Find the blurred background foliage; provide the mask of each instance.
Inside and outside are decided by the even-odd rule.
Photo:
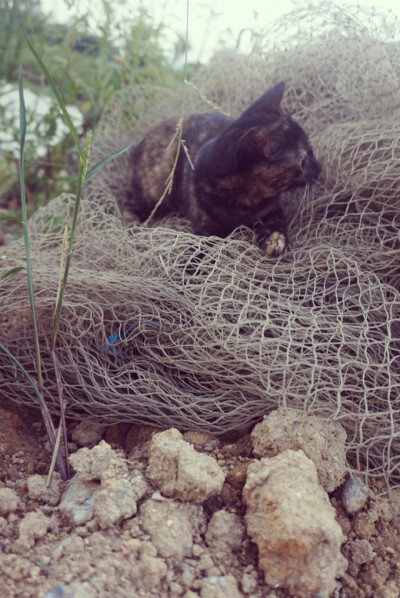
[[[42,104],[42,110],[28,109],[28,131],[33,132],[26,144],[25,162],[27,197],[30,213],[63,191],[74,191],[76,166],[72,139],[68,135],[56,134],[62,124],[62,117],[45,79],[14,21],[13,14],[32,41],[56,82],[67,106],[72,106],[82,117],[76,121],[82,134],[89,129],[94,129],[107,102],[121,86],[142,83],[161,85],[173,89],[183,84],[183,69],[186,44],[181,35],[176,34],[175,51],[167,55],[164,42],[164,26],[155,23],[140,1],[135,11],[129,11],[122,24],[117,22],[112,0],[101,0],[104,17],[94,30],[88,15],[75,16],[67,25],[52,22],[43,11],[39,0],[0,0],[0,130],[8,133],[0,136],[0,214],[19,215],[18,153],[19,121],[17,102],[12,94],[17,88],[19,64],[23,65],[25,89]],[[188,76],[197,69],[198,64],[190,64]],[[70,9],[75,0],[65,0]]]

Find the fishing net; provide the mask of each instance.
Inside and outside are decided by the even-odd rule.
[[[235,117],[269,86],[284,79],[287,87],[283,105],[305,128],[323,168],[320,184],[304,198],[291,194],[283,198],[290,219],[291,250],[278,259],[262,256],[249,229],[238,229],[227,239],[195,237],[185,220],[172,215],[147,227],[123,224],[129,167],[129,151],[110,163],[89,181],[81,212],[60,325],[56,351],[67,414],[72,417],[100,423],[127,421],[221,433],[254,423],[281,404],[341,423],[347,431],[348,464],[361,467],[371,476],[383,476],[393,484],[400,484],[400,141],[399,44],[391,37],[400,28],[393,16],[326,5],[289,14],[260,34],[250,55],[221,52],[198,75],[193,86],[185,86],[185,112],[211,111],[211,101]],[[72,198],[64,194],[36,213],[30,222],[35,290],[46,400],[52,411],[58,411],[57,385],[50,353],[52,322],[57,289],[63,224],[71,222]],[[181,112],[182,95],[144,86],[119,92],[107,108],[92,145],[92,164],[129,144],[138,142],[151,125]],[[0,293],[3,342],[30,373],[35,374],[32,326],[25,275],[20,273],[2,283]],[[20,380],[2,385],[2,396],[33,405],[36,400],[29,384]],[[20,378],[20,372],[6,353],[0,353],[1,378]],[[23,243],[15,242],[7,248],[7,264],[24,264]]]

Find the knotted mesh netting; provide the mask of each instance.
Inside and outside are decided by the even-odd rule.
[[[143,226],[126,227],[121,219],[128,184],[129,152],[111,162],[89,181],[81,212],[56,347],[67,415],[100,423],[136,422],[221,433],[253,423],[281,404],[342,423],[346,430],[349,463],[361,467],[372,476],[384,475],[393,484],[400,484],[400,227],[400,44],[392,37],[400,28],[393,16],[326,5],[290,13],[260,35],[250,55],[221,52],[197,75],[194,86],[186,86],[184,111],[211,111],[211,101],[235,117],[272,84],[285,79],[287,91],[282,105],[306,130],[323,168],[320,183],[305,196],[287,195],[283,199],[290,218],[291,250],[278,259],[263,256],[248,229],[238,229],[227,239],[194,236],[187,221],[174,216]],[[58,410],[57,386],[49,350],[57,286],[63,224],[71,222],[72,197],[64,195],[37,212],[30,222],[34,277],[45,382],[45,398],[54,413]],[[92,145],[92,164],[128,144],[137,143],[152,124],[181,113],[182,95],[144,86],[119,92],[107,108]],[[34,347],[26,277],[21,273],[4,281],[0,288],[2,320],[9,322],[2,341],[28,371],[34,374]],[[29,384],[21,380],[1,386],[2,396],[31,405],[37,400]],[[16,378],[20,373],[7,355],[0,352],[1,378]],[[24,245],[18,241],[7,248],[8,263],[24,264]]]

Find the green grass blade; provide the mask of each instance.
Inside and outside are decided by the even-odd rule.
[[[0,379],[0,386],[2,385],[19,382],[21,381],[25,381],[26,378],[24,377],[19,377],[15,378],[5,379]],[[0,399],[0,403],[2,402]]]
[[[35,392],[39,402],[41,408],[43,409],[46,407],[40,392],[37,385],[35,381],[25,369],[23,365],[19,362],[5,346],[0,342],[0,349],[4,351],[24,374],[24,379],[28,380],[32,386]]]
[[[42,413],[43,420],[50,440],[50,444],[55,447],[55,440],[56,442],[54,426],[52,422],[46,405],[38,386],[35,381],[26,370],[23,365],[19,362],[5,346],[0,341],[0,349],[3,350],[24,374],[24,378],[28,380],[32,386],[37,396]],[[68,479],[64,461],[59,451],[57,453],[57,463],[63,480]]]
[[[23,225],[23,221],[20,218],[12,216],[0,216],[0,221],[5,221],[16,222],[22,225]]]
[[[24,98],[22,69],[20,66],[19,81],[20,111],[20,174],[21,202],[23,225],[24,240],[26,253],[26,261],[28,278],[29,294],[31,307],[36,360],[36,364],[38,383],[34,385],[38,397],[40,397],[40,404],[43,418],[52,448],[56,446],[55,429],[49,412],[42,396],[43,384],[41,360],[36,311],[35,307],[33,285],[32,269],[30,257],[30,250],[27,221],[26,200],[24,178],[24,152],[26,129],[26,111]],[[68,464],[66,465],[61,453],[57,448],[54,452],[57,454],[56,458],[59,470],[63,479],[68,479],[69,475],[69,469]],[[80,159],[80,163],[87,162],[87,158],[85,155]],[[28,379],[33,382],[30,376]],[[14,361],[17,362],[14,357]]]
[[[55,348],[63,299],[68,277],[76,228],[78,218],[83,187],[86,178],[92,135],[91,131],[88,131],[86,138],[86,145],[84,155],[79,161],[79,169],[76,192],[76,196],[70,237],[67,252],[64,273],[60,289],[58,300],[56,307],[53,327],[52,346],[53,350]]]
[[[94,174],[104,166],[115,158],[124,153],[130,149],[131,149],[132,145],[130,145],[119,151],[112,154],[98,162],[93,168],[88,171],[85,177],[84,182],[85,182]]]
[[[67,125],[71,133],[80,157],[83,158],[83,152],[79,141],[79,137],[70,117],[67,110],[61,94],[58,89],[54,80],[48,70],[30,39],[18,21],[13,11],[11,11],[14,19],[31,51],[43,72],[47,79],[64,117]]]
[[[2,276],[2,279],[5,279],[17,273],[22,270],[23,270],[27,269],[23,266],[19,266],[11,269]]]
[[[22,68],[20,64],[19,75],[19,89],[20,111],[20,175],[22,170],[23,175],[24,163],[24,152],[26,133],[26,109],[24,96],[23,89],[23,79]],[[25,218],[23,214],[23,219],[26,224],[26,212],[25,214]],[[22,187],[21,189],[21,195],[22,193]],[[21,183],[21,177],[20,180]],[[24,185],[21,186],[24,187]]]
[[[27,217],[26,200],[24,178],[24,153],[26,130],[26,112],[23,88],[23,80],[22,69],[20,66],[19,79],[20,115],[20,158],[19,162],[20,168],[20,178],[21,206],[23,226],[24,243],[26,252],[26,266],[28,277],[28,282],[29,294],[32,316],[33,328],[36,356],[36,364],[37,370],[39,391],[42,387],[41,360],[37,327],[37,322],[34,297],[32,271],[29,240],[27,224]]]

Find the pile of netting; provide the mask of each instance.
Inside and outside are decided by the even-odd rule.
[[[327,5],[291,13],[264,31],[249,56],[222,52],[196,77],[195,86],[185,86],[185,112],[211,111],[211,101],[235,117],[272,84],[284,79],[287,91],[282,106],[304,127],[323,166],[320,182],[299,208],[300,196],[284,197],[290,217],[291,250],[279,258],[263,257],[248,229],[239,229],[226,239],[193,236],[188,223],[175,215],[147,226],[125,227],[121,217],[128,184],[129,151],[110,163],[89,181],[81,211],[57,343],[57,355],[67,415],[100,423],[135,422],[220,433],[252,424],[281,404],[339,422],[346,428],[349,463],[359,462],[371,476],[383,475],[394,484],[400,483],[400,45],[391,36],[400,29],[393,17]],[[52,411],[58,412],[57,385],[50,353],[52,323],[57,289],[63,225],[71,222],[72,198],[63,195],[36,213],[30,223],[34,277],[46,400]],[[160,89],[143,87],[119,93],[108,107],[92,144],[92,164],[128,144],[137,143],[152,124],[181,113],[182,97]],[[19,273],[0,286],[3,342],[28,371],[35,375],[32,326],[25,274]],[[35,404],[37,398],[7,354],[0,353],[1,378],[19,378],[18,382],[2,384],[1,395],[17,402]],[[16,265],[24,263],[24,247],[20,241],[7,248]]]

